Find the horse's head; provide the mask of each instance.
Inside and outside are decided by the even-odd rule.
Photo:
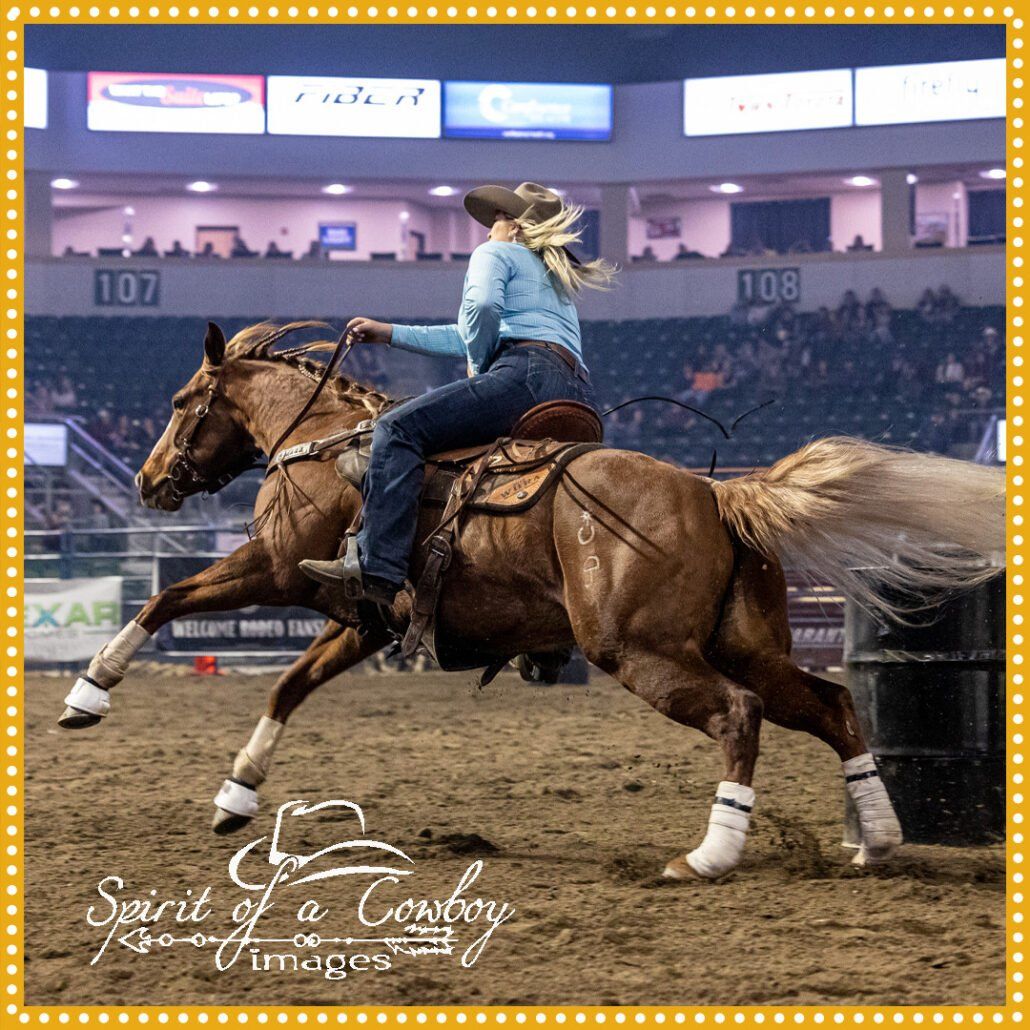
[[[178,510],[187,496],[202,492],[215,492],[251,465],[260,453],[235,408],[225,397],[223,375],[226,342],[222,329],[210,322],[204,342],[204,359],[199,369],[173,397],[171,417],[164,432],[136,477],[142,503],[148,507],[169,511]]]

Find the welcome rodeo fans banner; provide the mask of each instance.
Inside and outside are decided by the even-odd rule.
[[[253,606],[236,611],[207,613],[175,620],[159,629],[155,639],[157,650],[167,653],[181,654],[266,653],[298,653],[304,651],[325,625],[325,618],[305,608],[295,607],[277,608]],[[199,572],[210,565],[214,559],[192,556],[161,556],[157,558],[157,590],[161,590]]]
[[[76,661],[90,658],[121,628],[122,577],[101,577],[92,579],[26,579],[25,584],[25,656],[28,661]]]

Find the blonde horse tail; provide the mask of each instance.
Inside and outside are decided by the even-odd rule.
[[[949,592],[973,586],[996,575],[1004,547],[1004,472],[994,468],[846,437],[831,437],[812,442],[763,471],[712,485],[721,520],[743,541],[763,554],[777,554],[788,565],[822,578],[867,607],[876,608],[902,623],[912,614],[935,604]]]

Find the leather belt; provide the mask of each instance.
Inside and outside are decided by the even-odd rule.
[[[545,349],[559,357],[577,377],[585,382],[590,383],[589,374],[585,368],[567,348],[550,341],[524,340],[508,340],[504,342],[509,346],[517,348],[528,347],[533,347]]]

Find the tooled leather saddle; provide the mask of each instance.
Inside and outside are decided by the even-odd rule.
[[[482,445],[431,455],[427,460],[421,507],[441,511],[435,527],[419,546],[422,552],[412,562],[419,569],[409,624],[402,640],[402,652],[409,657],[422,645],[444,669],[476,668],[494,661],[494,656],[455,654],[437,641],[434,631],[435,616],[446,570],[450,565],[462,521],[470,512],[504,516],[529,511],[558,481],[569,464],[583,453],[602,447],[603,431],[599,416],[588,405],[573,401],[549,401],[532,408],[513,428],[510,436]],[[369,461],[374,423],[365,423],[347,439],[335,465],[339,476],[360,491]]]

